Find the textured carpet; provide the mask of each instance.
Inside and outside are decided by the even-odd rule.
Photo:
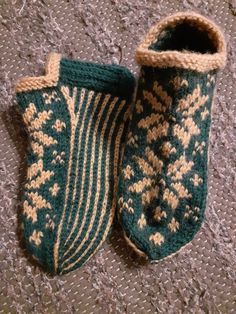
[[[0,137],[0,313],[145,313],[235,313],[236,309],[236,168],[236,109],[235,98],[236,71],[235,55],[236,1],[209,0],[157,1],[136,0],[48,1],[17,1],[9,0],[0,2],[0,100],[1,112]],[[174,257],[155,264],[142,264],[125,244],[118,226],[114,228],[113,234],[100,251],[81,269],[62,277],[51,278],[30,262],[20,245],[17,233],[17,214],[21,190],[24,180],[25,170],[26,136],[17,110],[13,88],[15,80],[21,75],[42,75],[46,54],[50,51],[58,51],[69,57],[86,59],[106,63],[121,63],[137,74],[138,68],[134,60],[134,52],[138,43],[151,25],[157,22],[159,18],[180,10],[193,10],[214,19],[222,28],[225,33],[228,45],[228,62],[218,81],[214,107],[210,147],[209,187],[208,202],[205,221],[195,240]]]

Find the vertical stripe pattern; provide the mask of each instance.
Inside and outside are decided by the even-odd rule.
[[[82,265],[85,261],[91,257],[96,250],[104,241],[109,231],[114,217],[115,207],[115,192],[117,189],[117,177],[120,154],[120,145],[124,127],[124,118],[126,109],[126,101],[113,96],[109,94],[104,95],[82,88],[78,96],[75,88],[71,93],[67,87],[62,86],[61,91],[65,99],[70,119],[70,152],[68,163],[66,189],[63,209],[58,227],[56,239],[54,247],[54,266],[57,273],[66,273]]]
[[[131,99],[134,89],[135,81],[133,76],[127,68],[117,65],[104,65],[76,60],[70,60],[53,53],[50,57],[46,67],[45,76],[23,78],[17,85],[17,100],[22,112],[23,121],[29,134],[30,148],[27,154],[28,171],[22,201],[22,209],[20,217],[22,229],[22,236],[27,252],[48,272],[54,274],[63,274],[71,271],[84,264],[96,251],[102,244],[109,232],[114,216],[116,202],[114,200],[117,181],[118,166],[120,162],[120,145],[126,124],[127,114],[127,104]]]

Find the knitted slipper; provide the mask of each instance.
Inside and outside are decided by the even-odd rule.
[[[126,68],[115,65],[103,65],[67,60],[52,52],[49,57],[45,76],[39,77],[27,77],[20,80],[16,87],[18,102],[23,112],[23,119],[29,132],[30,146],[28,157],[28,169],[23,202],[23,210],[21,215],[24,239],[28,251],[51,273],[66,273],[80,266],[91,257],[108,235],[114,216],[116,201],[118,167],[120,159],[120,147],[126,124],[127,113],[134,86],[134,79],[132,75]]]
[[[215,24],[202,16],[192,13],[180,13],[166,18],[152,28],[137,50],[136,56],[138,63],[142,65],[135,106],[124,154],[118,192],[119,216],[127,241],[136,251],[152,260],[159,260],[177,251],[193,239],[200,227],[203,220],[206,203],[207,183],[208,142],[211,119],[211,106],[217,70],[224,66],[226,57],[226,48],[223,36]]]

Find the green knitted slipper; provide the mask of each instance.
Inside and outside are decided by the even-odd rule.
[[[119,216],[127,241],[136,251],[152,260],[159,260],[177,251],[194,238],[202,223],[206,206],[207,184],[208,144],[211,119],[211,106],[217,70],[225,65],[226,51],[224,38],[216,25],[202,16],[192,13],[179,13],[163,20],[151,29],[137,51],[136,56],[138,63],[142,65],[135,106],[124,154],[118,192]]]
[[[18,102],[23,112],[23,118],[29,134],[30,146],[28,156],[28,168],[23,203],[23,210],[21,215],[24,241],[27,249],[39,263],[52,273],[66,273],[79,267],[89,259],[103,242],[108,234],[114,217],[118,179],[118,167],[120,160],[120,148],[128,115],[129,103],[131,99],[134,87],[134,79],[132,75],[126,68],[115,65],[101,65],[63,59],[60,55],[54,53],[50,55],[46,70],[46,75],[41,77],[27,77],[20,80],[16,87]]]

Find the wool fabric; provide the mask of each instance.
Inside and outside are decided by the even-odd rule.
[[[116,65],[102,65],[86,62],[69,60],[56,53],[51,53],[46,66],[46,75],[39,77],[24,77],[16,84],[17,99],[23,115],[23,119],[29,135],[29,143],[27,179],[24,191],[22,211],[20,217],[22,224],[23,238],[28,252],[50,273],[63,274],[71,271],[83,265],[96,251],[106,239],[113,221],[116,205],[118,169],[120,161],[121,144],[127,124],[129,106],[134,87],[134,77],[126,68]]]
[[[211,107],[218,69],[224,66],[226,58],[226,48],[224,38],[220,30],[214,23],[200,15],[191,13],[179,13],[168,17],[161,21],[151,29],[137,50],[136,57],[141,69],[133,115],[127,138],[119,183],[118,196],[118,205],[119,219],[124,231],[125,237],[128,242],[135,251],[151,260],[160,260],[178,251],[193,239],[202,224],[206,205],[207,186],[208,150],[209,135],[211,120]]]

